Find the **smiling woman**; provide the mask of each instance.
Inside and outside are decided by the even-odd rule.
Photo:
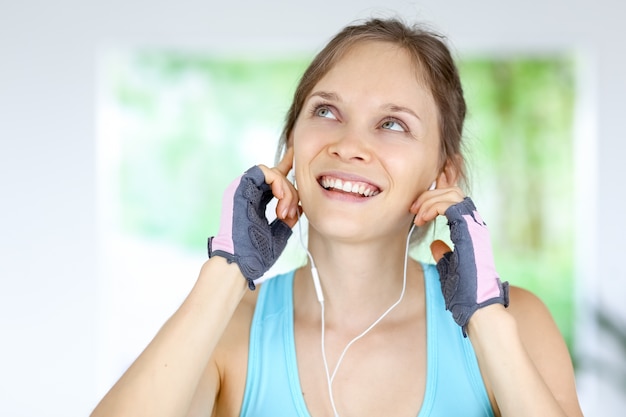
[[[429,89],[417,81],[412,58],[404,49],[389,43],[368,41],[354,44],[320,80],[303,102],[302,110],[288,139],[288,145],[293,145],[297,169],[296,176],[299,185],[299,196],[310,224],[309,234],[342,235],[346,238],[367,239],[382,239],[389,237],[387,228],[392,226],[407,231],[413,216],[408,209],[420,193],[428,188],[444,167],[438,166],[439,136],[437,109]],[[313,187],[322,178],[331,179],[343,185],[357,183],[365,185],[376,193],[376,199],[354,198],[353,194],[328,190],[321,200],[317,194],[320,187]],[[362,203],[358,210],[344,203],[349,201]],[[404,238],[394,243],[402,254]],[[374,224],[378,227],[363,230],[363,224]]]
[[[399,20],[371,20],[342,29],[314,59],[298,84],[281,139],[282,156],[276,167],[254,166],[231,182],[224,193],[219,232],[209,240],[209,255],[189,296],[94,411],[93,415],[176,416],[264,416],[287,415],[310,416],[406,416],[453,415],[476,416],[580,416],[572,366],[565,344],[547,309],[533,294],[502,282],[495,269],[488,230],[472,201],[459,186],[465,177],[461,142],[466,108],[458,72],[443,38],[418,26],[408,26]],[[279,257],[302,213],[308,218],[308,264],[259,284],[259,279]],[[431,246],[436,265],[409,258],[409,242],[415,229],[422,230],[438,216],[446,216],[454,249],[438,240]],[[276,198],[276,220],[266,219],[266,205]],[[297,190],[287,178],[295,163]]]

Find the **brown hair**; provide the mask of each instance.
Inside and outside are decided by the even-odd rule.
[[[461,144],[466,108],[463,92],[457,68],[443,36],[418,25],[410,26],[397,19],[372,19],[360,24],[348,26],[338,33],[315,57],[300,79],[291,106],[288,111],[279,144],[278,155],[282,153],[287,144],[305,100],[315,86],[350,48],[357,43],[367,41],[379,41],[392,43],[405,49],[413,59],[423,82],[430,90],[438,109],[438,115],[440,139],[440,153],[439,170],[449,161],[454,167],[460,179],[465,183],[466,177],[461,149]]]

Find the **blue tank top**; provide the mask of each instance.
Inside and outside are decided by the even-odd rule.
[[[266,417],[287,416],[310,417],[301,391],[295,348],[293,314],[293,283],[294,271],[274,277],[261,285],[251,327],[247,377],[241,413],[243,417]],[[461,330],[445,307],[439,284],[438,273],[434,265],[424,264],[426,299],[427,343],[427,367],[426,384],[422,406],[417,417],[440,417],[458,416],[471,417],[494,416],[481,376],[474,351],[468,338],[463,338]]]

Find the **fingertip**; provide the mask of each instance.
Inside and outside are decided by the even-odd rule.
[[[298,220],[298,218],[297,217],[293,218],[290,217],[288,218],[281,220],[291,228],[293,228],[297,222]]]
[[[444,242],[440,240],[436,240],[432,242],[430,246],[431,252],[435,261],[437,262],[443,257],[445,253],[450,252],[451,250],[448,245]]]
[[[285,176],[288,174],[292,167],[293,163],[293,156],[294,152],[293,150],[293,146],[289,146],[286,150],[283,156],[279,162],[276,166],[276,169],[280,172]]]
[[[294,150],[294,147],[292,146],[287,146],[285,150],[284,157],[284,158],[291,157],[290,160],[293,156]]]
[[[285,215],[280,219],[285,223],[291,228],[296,224],[299,219],[298,212],[300,207],[294,206],[287,208],[284,211]]]
[[[287,207],[282,207],[284,206],[279,200],[279,204],[277,206],[277,216],[282,220],[284,220],[288,218],[290,213],[288,205]]]

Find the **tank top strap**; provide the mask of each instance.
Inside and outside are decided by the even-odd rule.
[[[435,265],[423,263],[425,293],[426,298],[427,346],[427,380],[422,407],[417,417],[461,415],[468,417],[493,417],[493,411],[482,378],[475,354],[469,338],[464,338],[460,327],[455,323],[450,312],[445,309],[445,304],[441,290],[438,272]]]
[[[272,277],[260,285],[255,312],[251,324],[246,383],[240,416],[269,416],[288,415],[296,417],[310,417],[305,404],[300,386],[295,346],[293,315],[293,287],[294,271]]]

